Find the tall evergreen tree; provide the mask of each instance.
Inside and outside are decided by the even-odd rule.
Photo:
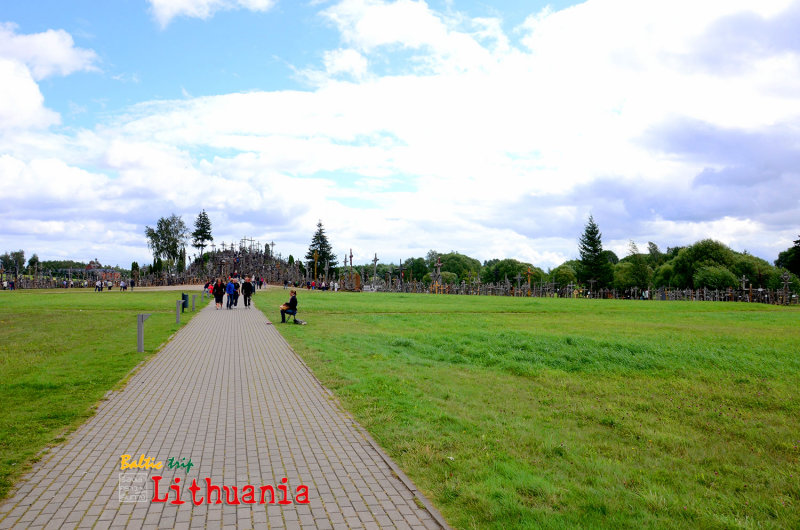
[[[607,258],[603,253],[601,234],[598,226],[595,222],[592,215],[590,215],[583,234],[579,240],[579,246],[581,269],[579,272],[579,280],[585,283],[592,279],[597,281],[596,287],[601,288],[609,286],[613,279],[613,269]]]
[[[177,272],[182,274],[185,270],[186,262],[186,257],[185,248],[181,247],[178,260],[177,263]]]
[[[324,267],[327,261],[331,269],[337,266],[337,260],[335,255],[325,233],[321,220],[319,220],[316,231],[313,237],[307,253],[305,256],[306,263],[314,261],[314,253],[317,252],[318,260],[318,273],[320,267]]]
[[[200,250],[201,260],[203,255],[204,249],[207,245],[207,243],[213,241],[211,222],[209,217],[204,208],[197,217],[194,225],[195,229],[191,234],[193,239],[192,246]]]

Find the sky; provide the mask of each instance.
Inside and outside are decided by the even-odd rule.
[[[98,260],[105,265],[152,262],[143,230],[175,212],[191,228],[203,208],[210,216],[215,245],[247,238],[274,243],[276,254],[304,256],[320,220],[337,255],[353,252],[355,263],[386,262],[454,250],[478,259],[513,258],[547,269],[578,256],[578,240],[591,214],[602,232],[604,246],[624,256],[632,239],[643,251],[651,240],[664,250],[710,237],[773,262],[800,232],[800,1],[774,0],[647,1],[635,0],[541,1],[382,0],[35,0],[0,3],[0,252],[21,249],[42,259]]]

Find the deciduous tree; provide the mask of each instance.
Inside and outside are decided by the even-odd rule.
[[[777,260],[775,262],[775,266],[787,269],[788,270],[796,275],[800,275],[800,237],[794,242],[794,246],[780,253]]]
[[[153,251],[154,259],[160,259],[165,261],[169,272],[173,272],[179,259],[181,250],[185,245],[188,235],[188,230],[182,218],[173,213],[167,218],[162,217],[158,220],[156,228],[146,226],[145,230],[145,234],[148,240],[148,247]]]

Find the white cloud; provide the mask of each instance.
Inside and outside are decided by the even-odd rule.
[[[330,75],[343,74],[348,74],[357,79],[361,79],[366,75],[368,67],[368,62],[366,58],[356,50],[350,49],[340,49],[326,52],[324,53],[324,62],[326,70]]]
[[[18,61],[0,58],[0,112],[0,133],[4,130],[16,130],[30,128],[44,128],[59,122],[58,114],[44,107],[44,99],[28,68]]]
[[[65,76],[78,71],[97,71],[98,57],[94,51],[75,47],[74,42],[70,34],[63,30],[48,30],[42,33],[20,35],[16,33],[16,25],[9,23],[0,23],[0,57],[19,61],[29,67],[35,80],[39,80],[55,75]]]
[[[782,16],[788,1],[653,4],[626,0],[590,1],[562,11],[543,10],[512,31],[504,31],[501,20],[438,13],[422,1],[343,0],[320,13],[341,32],[340,44],[318,55],[322,62],[306,72],[316,83],[309,91],[250,92],[138,104],[100,129],[75,136],[19,135],[12,143],[24,170],[34,174],[38,165],[24,160],[60,157],[69,167],[96,166],[114,176],[93,175],[108,193],[107,207],[137,215],[135,225],[149,223],[173,209],[191,213],[206,208],[225,230],[220,239],[250,236],[277,240],[286,253],[303,254],[317,219],[322,219],[338,253],[352,246],[357,260],[406,258],[432,249],[461,251],[481,259],[516,257],[546,268],[576,255],[577,240],[589,211],[595,213],[608,245],[624,254],[629,239],[654,241],[664,247],[711,236],[767,256],[782,249],[800,200],[791,184],[800,154],[785,138],[800,127],[800,92],[786,88],[800,86],[800,50],[763,51],[748,58],[746,70],[713,68],[703,47],[718,22],[745,13],[765,22]],[[153,2],[153,9],[163,26],[178,15],[206,17],[223,8],[267,9],[271,4]],[[729,188],[729,178],[748,179],[762,165],[768,182],[745,190]],[[42,124],[49,124],[40,94],[27,105]],[[768,186],[778,182],[788,197],[768,201]],[[36,86],[19,62],[17,86]],[[53,173],[73,174],[68,169],[53,167]]]
[[[344,0],[321,12],[323,16],[336,25],[344,42],[365,53],[400,50],[412,50],[418,52],[415,57],[419,67],[425,71],[456,71],[474,66],[490,59],[490,52],[479,44],[475,38],[483,38],[492,33],[497,38],[496,24],[485,19],[476,19],[476,36],[457,30],[458,21],[448,19],[431,9],[424,1],[404,0],[389,2],[382,0]],[[502,49],[502,39],[498,39],[499,44]]]
[[[181,16],[204,19],[211,18],[217,11],[243,8],[254,11],[266,11],[275,5],[276,0],[148,0],[156,19],[163,29],[167,26],[173,18]]]

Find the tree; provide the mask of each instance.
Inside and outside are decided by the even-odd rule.
[[[160,259],[166,262],[169,273],[173,271],[180,257],[181,248],[185,245],[188,234],[188,230],[183,220],[178,216],[173,213],[167,218],[163,217],[158,220],[155,230],[147,225],[145,229],[145,234],[148,239],[148,246],[152,251],[155,259]]]
[[[10,256],[12,264],[11,269],[15,268],[18,273],[23,272],[25,263],[25,251],[21,249],[17,251],[10,253]]]
[[[427,264],[425,258],[412,258],[414,257],[406,259],[403,263],[406,270],[405,277],[405,281],[410,281],[413,279],[421,281],[428,272]]]
[[[434,271],[438,260],[440,255],[436,250],[430,249],[427,253],[425,258],[429,271]]]
[[[700,288],[705,287],[711,289],[718,289],[735,288],[738,284],[737,278],[725,267],[711,265],[699,268],[695,273],[693,277],[693,281],[695,288]]]
[[[777,260],[774,262],[776,267],[784,268],[796,275],[800,275],[800,237],[794,242],[794,246],[780,253]]]
[[[0,257],[0,265],[4,271],[9,271],[14,268],[14,263],[9,252],[5,251]]]
[[[630,278],[633,283],[633,287],[644,289],[648,288],[651,282],[653,273],[652,268],[648,265],[646,256],[639,253],[638,247],[634,241],[630,239],[629,246],[629,258],[628,262],[631,263]]]
[[[481,264],[478,260],[456,252],[452,252],[438,256],[441,260],[442,265],[441,272],[450,272],[456,275],[458,281],[467,280],[470,275],[475,276],[479,275],[481,270]]]
[[[665,254],[662,253],[659,248],[656,244],[652,242],[648,242],[648,252],[649,256],[650,266],[654,269],[658,267],[665,262],[666,258]]]
[[[550,271],[550,281],[554,282],[558,286],[562,287],[573,284],[577,281],[577,274],[574,267],[567,263],[565,263]]]
[[[527,285],[528,279],[527,275],[530,270],[531,277],[531,283],[542,282],[545,275],[542,270],[528,263],[524,263],[514,259],[495,260],[488,261],[481,271],[481,281],[484,283],[490,283],[502,280],[506,277],[513,282],[518,274],[522,276],[522,284]]]
[[[35,253],[29,258],[27,267],[28,269],[29,274],[34,274],[36,271],[37,265],[39,265],[40,261],[37,254]]]
[[[730,270],[736,277],[740,284],[742,275],[746,277],[750,285],[757,287],[765,287],[770,273],[775,268],[763,259],[747,254],[739,254]]]
[[[179,256],[177,263],[177,272],[182,274],[185,270],[186,262],[186,256],[185,249],[186,248],[182,247],[181,248]]]
[[[602,255],[606,260],[609,264],[616,265],[620,261],[618,256],[611,250],[603,250]]]
[[[736,261],[735,253],[728,247],[721,242],[706,238],[680,250],[675,258],[670,262],[673,266],[674,272],[672,284],[677,287],[698,287],[694,282],[696,272],[703,267],[720,267],[730,270]],[[700,278],[707,278],[707,273]]]
[[[441,271],[441,284],[454,284],[459,283],[458,276],[453,273],[445,271]],[[433,280],[431,273],[426,273],[423,278],[423,282],[427,283],[431,283]]]
[[[614,267],[614,287],[621,290],[637,287],[637,284],[633,276],[633,265],[631,261],[622,261]]]
[[[613,270],[608,258],[603,252],[601,236],[598,225],[594,221],[593,216],[590,215],[583,234],[579,240],[579,249],[581,260],[581,270],[578,272],[580,280],[585,283],[591,280],[596,280],[598,288],[607,287],[613,280]]]
[[[326,261],[331,269],[337,267],[337,259],[327,238],[321,220],[319,220],[317,226],[317,230],[314,235],[305,258],[306,262],[314,263],[314,254],[317,253],[317,263],[318,271],[325,266]]]
[[[211,233],[211,222],[209,216],[203,209],[196,219],[194,227],[196,228],[192,233],[192,246],[199,249],[201,257],[203,256],[204,249],[207,245],[207,243],[213,241],[213,237]]]

